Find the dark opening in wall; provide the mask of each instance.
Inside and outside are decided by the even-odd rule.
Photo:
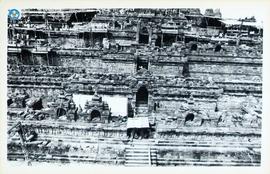
[[[205,23],[206,23],[205,27],[210,27],[221,28],[222,27],[222,23],[219,18],[214,18],[208,17],[206,18],[205,19]]]
[[[99,43],[100,47],[102,44],[102,42],[105,37],[106,39],[106,34],[104,33],[95,33],[92,35],[94,44]]]
[[[188,113],[185,118],[184,124],[188,121],[193,121],[195,116],[194,115],[193,113]]]
[[[148,44],[149,42],[149,35],[141,34],[139,36],[139,43]]]
[[[197,51],[197,44],[192,44],[191,47],[191,49],[189,50],[193,51]]]
[[[218,112],[219,111],[217,102],[215,108],[215,112]]]
[[[148,70],[148,61],[144,60],[141,60],[139,57],[137,60],[137,71],[143,68]]]
[[[176,40],[179,41],[183,41],[184,40],[183,36],[184,37],[182,34],[181,36],[177,36]]]
[[[41,110],[43,108],[42,99],[40,98],[39,100],[34,103],[33,102],[32,109],[35,110]]]
[[[23,49],[22,48],[21,55],[21,60],[20,60],[23,64],[28,65],[33,65],[34,63],[32,59],[32,54],[29,50]]]
[[[128,102],[128,117],[133,118],[134,116],[134,112],[132,106],[130,102]]]
[[[148,36],[149,33],[147,27],[142,27],[140,31],[141,34],[147,34]]]
[[[149,33],[146,27],[143,27],[140,32],[139,37],[139,43],[148,44],[149,42]]]
[[[114,26],[115,24],[115,28],[121,28],[121,24],[119,22],[115,21]]]
[[[36,40],[37,39],[47,39],[48,37],[49,36],[45,33],[41,31],[35,31]]]
[[[176,39],[176,36],[171,34],[165,34],[163,35],[164,39],[163,37],[163,42],[165,46],[171,46],[173,42],[174,43]]]
[[[232,40],[229,40],[228,43],[229,46],[236,46],[236,41]]]
[[[30,17],[29,15],[29,20],[33,23],[44,23],[45,21],[44,16],[40,16],[34,15],[36,16],[31,15]]]
[[[161,47],[161,36],[158,36],[155,42],[155,46]]]
[[[49,65],[52,66],[56,66],[60,63],[58,61],[59,59],[57,57],[57,53],[56,52],[51,50],[51,51],[48,52]]]
[[[10,97],[7,101],[7,105],[9,106],[13,103],[13,99],[11,98]]]
[[[69,18],[68,23],[77,22],[90,22],[97,13],[98,12],[76,12],[78,13],[74,13],[70,16],[70,20]]]
[[[183,66],[182,74],[184,77],[188,77],[190,75],[189,70],[189,63],[187,62],[185,62]]]
[[[97,121],[101,119],[101,113],[97,110],[93,110],[90,115],[90,118],[91,122],[92,120]]]
[[[60,116],[66,115],[66,110],[62,108],[58,108],[57,111],[57,118],[62,117]]]
[[[109,40],[114,38],[112,33],[106,33],[106,38],[110,39]]]
[[[159,102],[155,103],[154,104],[154,111],[157,111],[157,108],[160,108]]]
[[[76,109],[74,115],[74,121],[77,121],[79,119],[78,110],[79,109]]]
[[[144,86],[143,86],[139,88],[136,94],[136,105],[141,104],[148,104],[148,91],[146,87]]]
[[[187,43],[188,43],[192,41],[197,41],[197,38],[193,37],[185,36],[184,40],[186,44]]]
[[[220,52],[222,47],[220,46],[222,45],[217,45],[215,48],[215,52]]]

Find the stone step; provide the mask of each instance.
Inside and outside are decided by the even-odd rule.
[[[125,160],[126,158],[125,166],[130,166],[134,167],[141,166],[146,166],[157,165],[156,158],[157,160],[157,150],[149,147],[148,145],[140,144],[141,145],[136,145],[126,148],[126,153]]]
[[[149,150],[150,147],[151,149],[152,150],[154,149],[152,148],[151,147],[152,146],[148,146],[143,144],[136,144],[138,145],[134,145],[134,147],[128,147],[125,149],[129,149],[134,150],[132,149],[137,150]]]
[[[141,111],[136,111],[136,116],[139,117],[143,117],[148,116],[143,114],[148,114],[148,111],[144,110],[139,110]]]
[[[131,152],[136,153],[134,152],[139,153],[146,153],[147,152],[148,154],[149,150],[150,149],[126,149],[126,152]],[[151,149],[151,152],[157,152],[157,150]]]
[[[136,109],[137,113],[139,111],[148,111],[148,108],[141,107]]]
[[[151,166],[148,164],[138,164],[134,163],[136,164],[132,163],[130,164],[125,164],[126,167],[140,167]]]
[[[126,164],[149,164],[149,160],[128,160],[127,162],[126,160]]]
[[[36,153],[30,153],[29,155],[30,159],[34,159],[35,160],[38,156],[38,160],[41,161],[51,161],[64,160],[78,162],[83,162],[81,161],[93,163],[98,161],[99,162],[112,162],[112,159],[109,157],[105,157],[105,156],[98,158],[95,157],[97,156],[83,156],[77,155],[79,156],[71,155],[73,156],[59,155],[47,155]],[[25,157],[24,153],[20,152],[16,153],[8,153],[8,159],[25,159]],[[126,160],[123,158],[118,158],[118,161],[120,161],[124,162]]]
[[[150,154],[128,154],[127,153],[126,158],[143,158],[147,157],[148,159],[149,155]],[[156,158],[157,156],[157,154],[151,154],[151,158]]]
[[[141,145],[139,146],[144,145],[146,147],[148,147],[155,143],[156,142],[148,141],[146,140],[148,139],[133,139],[133,140],[128,142],[129,145],[133,147],[137,145]]]
[[[146,104],[138,104],[137,103],[136,108],[148,108],[148,105]]]
[[[161,141],[157,141],[156,143],[152,140],[135,140],[134,138],[133,142],[129,142],[125,145],[129,148],[126,149],[134,148],[129,146],[132,146],[130,145],[139,146],[148,150],[149,146],[157,148],[184,148],[182,147],[189,148],[211,148],[215,149],[218,148],[222,148],[222,149],[226,148],[230,149],[231,148],[238,149],[239,147],[244,148],[250,147],[256,150],[261,148],[260,144],[256,143],[246,142],[225,142],[197,141],[181,141],[173,140]],[[39,135],[39,141],[43,141],[55,139],[54,140],[60,139],[58,140],[63,140],[63,143],[72,143],[76,144],[76,143],[97,144],[104,144],[117,145],[121,144],[122,146],[123,142],[122,141],[118,141],[111,139],[105,139],[102,141],[96,139],[94,140],[90,138],[80,137],[77,138],[79,139],[74,139],[74,137],[70,136]],[[16,138],[12,138],[12,142],[18,141],[19,143],[20,139],[18,137]]]
[[[149,152],[150,151],[145,151],[147,150],[143,151],[126,151],[126,154],[132,156],[133,155],[137,155],[137,156],[146,154],[147,156]],[[151,151],[152,154],[157,153],[157,151]]]
[[[125,159],[128,160],[149,160],[149,156],[145,155],[141,156],[134,156],[130,155],[132,156],[125,156]],[[151,154],[151,159],[155,159],[158,157],[156,156],[152,156]]]
[[[126,147],[126,151],[133,152],[135,151],[148,152],[149,150],[148,146],[147,148],[137,148],[137,147],[133,149],[134,148]]]
[[[148,107],[137,107],[136,110],[148,110]]]
[[[228,161],[212,162],[199,162],[181,161],[177,162],[171,161],[169,163],[166,161],[160,162],[162,161],[158,161],[158,165],[163,166],[193,166],[197,165],[195,166],[258,166],[260,165],[260,161],[251,163],[252,162],[232,162]]]
[[[134,160],[139,161],[149,161],[149,157],[148,156],[140,157],[142,156],[137,157],[131,156],[130,157],[126,157],[126,161],[129,162]]]

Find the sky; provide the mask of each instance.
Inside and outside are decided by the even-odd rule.
[[[222,14],[222,18],[230,18],[237,19],[242,18],[255,16],[256,20],[259,21],[263,21],[266,15],[266,10],[268,9],[258,6],[245,6],[241,7],[238,5],[235,6],[231,5],[233,6],[213,7],[208,7],[206,6],[200,7],[201,13],[203,14],[205,13],[205,9],[209,8],[213,8],[214,9],[219,8]],[[195,6],[194,8],[196,8]]]
[[[265,9],[261,8],[248,6],[249,7],[241,7],[237,6],[239,7],[224,7],[220,8],[221,14],[222,14],[222,18],[231,18],[236,19],[248,17],[255,16],[256,20],[259,21],[263,21],[263,20],[265,17],[266,13]],[[201,13],[204,14],[206,8],[199,8],[201,9]]]
[[[111,110],[113,116],[119,116],[117,115],[126,116],[127,114],[127,98],[125,97],[114,95],[116,96],[100,95],[102,96],[102,100],[107,102]],[[78,108],[79,104],[82,108],[84,111],[84,107],[87,100],[90,101],[92,100],[93,95],[86,95],[78,94],[74,94],[73,96],[73,100]]]

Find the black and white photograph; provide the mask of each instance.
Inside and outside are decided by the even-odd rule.
[[[72,165],[85,166],[162,167],[173,167],[178,168],[189,166],[261,167],[262,110],[262,82],[264,22],[260,16],[250,11],[231,11],[225,8],[183,8],[177,6],[174,8],[94,8],[90,6],[81,8],[11,8],[7,13],[7,53],[7,92],[5,101],[7,109],[2,115],[6,120],[6,160],[10,166],[59,166],[64,167]]]

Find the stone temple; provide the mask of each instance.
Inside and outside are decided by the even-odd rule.
[[[178,9],[23,9],[19,19],[8,18],[7,87],[7,123],[8,127],[7,158],[9,163],[23,163],[30,165],[36,165],[45,163],[66,165],[70,163],[135,166],[261,166],[262,78],[263,28],[254,17],[241,19],[224,19],[219,9],[207,9],[203,14],[200,9],[190,8]]]

